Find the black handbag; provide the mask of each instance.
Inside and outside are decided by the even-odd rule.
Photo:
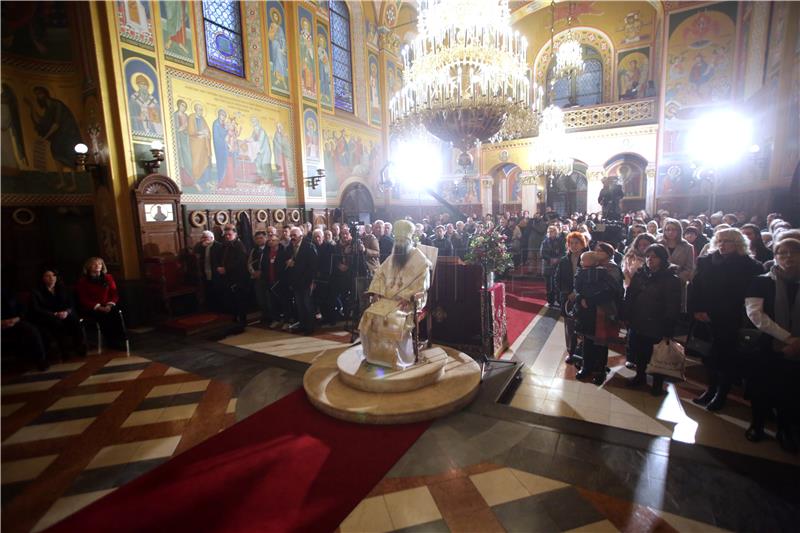
[[[701,359],[710,357],[712,345],[712,334],[710,324],[694,320],[690,325],[688,334],[684,349],[686,355],[695,358]]]
[[[749,357],[757,356],[761,350],[761,340],[762,332],[755,328],[741,328],[738,333],[737,340],[737,351],[740,356]]]

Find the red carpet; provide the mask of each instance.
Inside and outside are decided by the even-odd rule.
[[[302,389],[270,405],[212,438],[181,454],[50,528],[52,532],[128,532],[161,531],[224,532],[333,531],[428,427],[429,422],[389,426],[369,426],[338,421],[319,412],[309,403]]]
[[[506,307],[507,335],[509,345],[513,344],[534,317],[546,303],[546,291],[543,280],[520,281],[516,280],[512,282],[507,282]]]

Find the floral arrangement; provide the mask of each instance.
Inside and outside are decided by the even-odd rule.
[[[495,230],[489,230],[475,236],[470,243],[469,249],[465,257],[465,261],[469,264],[475,264],[483,266],[487,273],[492,272],[500,274],[513,267],[513,262],[512,257],[505,244],[506,238],[503,234]]]

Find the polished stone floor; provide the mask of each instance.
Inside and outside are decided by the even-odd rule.
[[[616,390],[613,377],[602,388],[576,383],[561,364],[563,338],[557,318],[543,310],[508,353],[524,363],[523,379],[512,395],[505,394],[514,371],[502,366],[490,367],[478,398],[463,411],[436,421],[340,526],[341,531],[628,531],[794,530],[800,518],[800,473],[793,456],[778,455],[769,442],[760,444],[764,453],[751,453],[737,445],[722,446],[722,441],[743,440],[741,427],[729,420],[738,416],[737,405],[710,420],[691,412],[677,387],[656,407],[645,390],[641,401]],[[46,374],[4,375],[2,387],[2,466],[3,526],[6,531],[40,530],[301,386],[306,363],[325,350],[346,345],[349,335],[331,329],[309,338],[249,327],[246,333],[217,342],[151,333],[134,338],[132,357],[113,352],[52,367]],[[692,440],[677,429],[675,404],[697,423]],[[703,438],[706,423],[723,433],[718,442]],[[570,408],[556,413],[544,404],[558,400]]]

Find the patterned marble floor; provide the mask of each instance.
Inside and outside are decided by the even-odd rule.
[[[576,383],[556,360],[558,324],[542,311],[509,353],[528,364],[523,383],[509,406],[496,403],[493,377],[487,379],[480,397],[464,411],[435,422],[340,526],[340,531],[640,531],[777,530],[800,521],[800,504],[796,489],[796,467],[737,453],[719,456],[709,447],[696,453],[676,437],[676,424],[660,415],[669,411],[644,392],[640,401],[611,386],[600,388]],[[350,335],[330,329],[310,338],[250,327],[244,332],[221,343],[173,338],[153,333],[134,343],[133,357],[114,352],[54,366],[47,372],[4,377],[2,387],[2,512],[5,531],[39,531],[301,386],[305,364],[325,349],[342,346]],[[540,413],[546,402],[560,401],[572,411]],[[567,418],[578,425],[574,431],[550,429]],[[610,424],[631,429],[615,437],[599,424]],[[674,391],[664,402],[685,404]],[[607,418],[596,412],[607,405]]]
[[[626,387],[627,378],[632,377],[635,372],[624,368],[625,357],[611,350],[609,360],[611,372],[601,387],[575,380],[576,368],[563,362],[566,356],[563,323],[555,311],[543,310],[533,321],[524,339],[515,346],[513,355],[526,362],[523,380],[510,402],[511,407],[552,416],[565,417],[670,438],[682,442],[702,444],[749,455],[800,465],[800,456],[784,453],[773,438],[760,443],[749,442],[743,437],[750,420],[750,407],[735,389],[730,395],[728,405],[720,412],[714,414],[690,402],[704,390],[702,365],[687,359],[686,382],[667,385],[668,395],[660,397],[651,396],[648,388],[632,389]],[[767,433],[774,438],[774,429],[768,428]]]

